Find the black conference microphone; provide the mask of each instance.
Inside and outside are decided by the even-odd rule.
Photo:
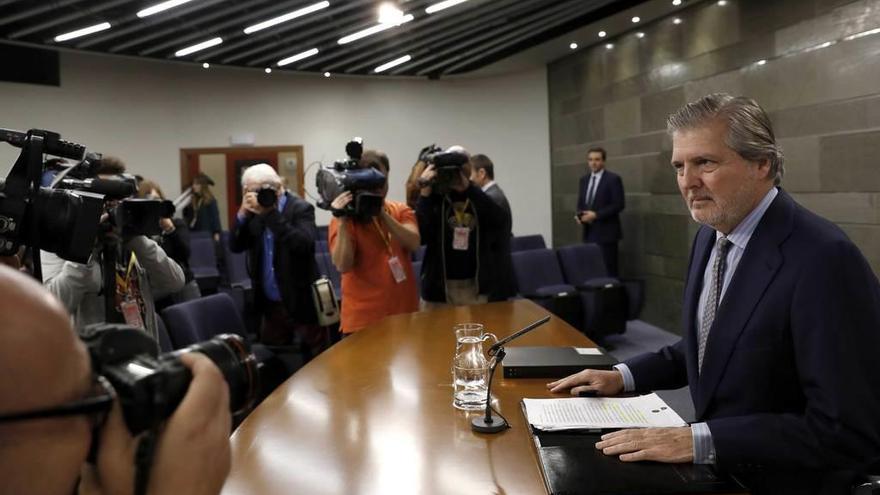
[[[495,343],[488,349],[487,354],[495,357],[494,363],[491,369],[487,389],[487,396],[485,412],[484,416],[472,419],[472,430],[481,433],[498,433],[510,427],[507,422],[502,416],[496,417],[492,417],[491,398],[491,386],[495,370],[502,361],[506,354],[503,346],[509,342],[523,335],[548,322],[552,318],[548,315],[530,324],[511,335]]]

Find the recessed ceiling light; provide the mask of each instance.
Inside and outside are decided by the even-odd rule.
[[[378,22],[381,24],[392,24],[396,25],[400,23],[405,13],[392,3],[387,2],[380,5],[379,9]]]
[[[719,0],[716,5],[723,6],[727,5],[727,0]]]
[[[170,0],[151,6],[136,13],[137,17],[142,18],[147,17],[178,6],[187,3],[192,0]]]
[[[323,1],[288,13],[259,23],[254,25],[249,26],[244,29],[244,34],[250,34],[306,15],[328,7],[330,5],[329,1]]]
[[[637,38],[644,38],[645,34],[642,32],[637,32],[636,35]]]
[[[848,41],[880,33],[880,28],[868,30],[845,37],[844,40]]]
[[[204,69],[208,69],[210,68],[210,64],[206,62],[202,64],[202,66]]]
[[[284,59],[280,60],[276,65],[280,67],[296,62],[315,55],[320,51],[316,48],[312,48],[312,49],[305,51]]]
[[[327,78],[331,77],[331,73],[329,72],[324,72],[324,74],[323,74],[325,78]]]
[[[677,6],[681,5],[682,1],[683,0],[673,0],[672,3],[673,6]]]
[[[355,33],[340,38],[337,42],[339,44],[346,44],[363,38],[403,24],[411,21],[415,18],[412,14],[408,14],[401,18],[399,23],[395,24],[379,24]]]
[[[374,69],[374,73],[380,73],[384,71],[402,64],[409,62],[412,58],[410,55],[406,55],[399,58],[386,63],[379,66]]]
[[[615,46],[611,43],[607,43],[605,46],[606,49],[609,50],[613,49],[614,47]]]
[[[272,69],[269,67],[268,67],[264,69],[264,71],[266,74],[270,74],[272,73]]]
[[[465,2],[466,0],[446,0],[434,4],[426,8],[425,11],[428,14],[432,14]]]
[[[678,25],[682,23],[682,19],[680,18],[675,18],[673,21],[674,24]]]
[[[757,61],[756,64],[757,65],[761,66],[766,64],[768,62],[764,59]]]
[[[178,50],[175,54],[176,57],[181,57],[215,46],[220,44],[223,42],[222,38],[218,37],[207,41]]]
[[[77,38],[109,29],[111,25],[108,21],[100,24],[95,25],[59,35],[54,38],[54,42],[62,42]]]
[[[573,42],[569,45],[569,46],[571,50],[574,50],[578,48],[578,44]]]
[[[637,23],[641,21],[640,17],[636,16],[635,16],[631,18],[632,23]]]
[[[604,38],[607,34],[604,30],[598,33],[599,38]]]

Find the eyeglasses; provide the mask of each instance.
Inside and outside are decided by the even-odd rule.
[[[101,426],[112,406],[115,398],[115,392],[109,382],[102,376],[94,374],[92,390],[87,397],[56,406],[28,411],[4,414],[0,414],[0,423],[4,423],[28,420],[70,416],[87,414],[96,417],[95,427]]]

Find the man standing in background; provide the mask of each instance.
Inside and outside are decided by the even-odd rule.
[[[600,247],[609,276],[618,277],[618,243],[622,236],[619,214],[625,207],[624,189],[620,176],[605,169],[606,151],[599,147],[592,147],[587,152],[587,162],[590,173],[580,178],[577,207],[576,220],[583,228],[582,240],[586,243],[596,243]]]
[[[503,211],[503,224],[492,244],[492,249],[496,253],[493,257],[495,278],[500,281],[495,286],[495,292],[489,296],[491,301],[504,300],[515,295],[517,291],[516,282],[513,273],[510,244],[512,233],[512,212],[508,201],[503,191],[495,181],[494,166],[493,162],[485,154],[478,154],[471,157],[472,170],[470,180],[492,199]]]

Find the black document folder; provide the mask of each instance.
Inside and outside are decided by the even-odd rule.
[[[550,495],[647,495],[708,493],[747,493],[746,489],[734,480],[717,474],[710,466],[687,464],[669,464],[648,462],[624,463],[615,456],[606,456],[594,447],[601,434],[593,433],[549,433],[533,431],[534,438],[547,490]]]
[[[507,347],[505,358],[502,363],[505,378],[561,378],[585,369],[594,369],[609,370],[618,362],[614,357],[607,354],[599,348],[598,354],[586,353],[594,350],[585,350],[572,347]]]

